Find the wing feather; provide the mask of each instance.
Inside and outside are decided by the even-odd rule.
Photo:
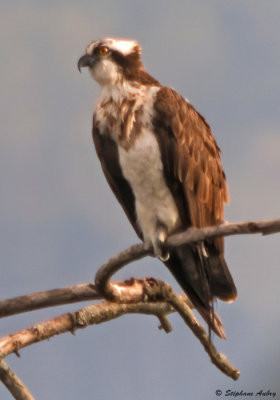
[[[182,229],[193,226],[198,228],[220,224],[224,217],[224,203],[228,202],[229,197],[225,174],[223,170],[220,155],[220,151],[209,126],[203,117],[195,110],[193,106],[172,89],[163,86],[158,92],[154,105],[155,111],[153,122],[154,128],[161,151],[166,182],[174,196],[182,222]],[[236,287],[224,259],[224,238],[216,238],[203,243],[209,257],[197,260],[194,269],[195,273],[199,275],[199,285],[190,272],[190,259],[180,258],[180,267],[173,267],[170,262],[169,268],[190,294],[199,310],[199,305],[196,301],[197,294],[210,314],[209,301],[216,296],[224,300],[234,300],[237,295]],[[177,257],[182,252],[189,252],[187,248],[177,250]]]
[[[185,196],[185,205],[188,210],[192,225],[199,228],[204,226],[217,224],[223,222],[223,209],[224,203],[228,201],[228,190],[225,175],[222,166],[220,156],[220,150],[205,119],[191,105],[172,89],[163,87],[158,93],[155,103],[155,111],[154,126],[159,138],[159,143],[162,148],[162,141],[168,141],[169,150],[165,152],[165,157],[164,162],[167,166],[166,172],[169,181],[176,180],[180,182]]]
[[[109,136],[100,134],[98,127],[94,118],[93,123],[93,129],[92,133],[97,154],[101,163],[101,167],[109,185],[126,214],[138,236],[142,239],[142,234],[138,226],[135,208],[135,199],[130,185],[123,175],[120,165],[117,144]]]

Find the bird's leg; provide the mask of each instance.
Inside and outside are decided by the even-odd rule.
[[[156,233],[155,238],[152,244],[153,244],[154,252],[157,258],[159,258],[161,261],[165,262],[169,259],[170,255],[168,251],[167,251],[165,247],[165,243],[167,238],[167,227],[163,224],[159,222],[157,225]]]

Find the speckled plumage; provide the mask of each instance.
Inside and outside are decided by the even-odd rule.
[[[220,157],[220,150],[205,119],[186,100],[173,90],[162,86],[146,72],[141,61],[141,49],[137,42],[114,39],[105,39],[91,43],[87,48],[87,53],[79,60],[79,66],[88,66],[92,75],[101,84],[101,94],[96,106],[93,121],[93,138],[102,167],[109,184],[123,208],[139,237],[148,243],[152,243],[156,254],[160,243],[172,232],[184,230],[190,226],[200,227],[219,224],[223,221],[223,205],[229,198],[226,180]],[[224,259],[223,237],[192,246],[184,245],[170,251],[165,263],[211,328],[222,337],[225,337],[221,322],[213,317],[212,302],[215,296],[227,301],[235,299],[237,294],[235,286]],[[106,56],[101,55],[100,48],[105,47]]]

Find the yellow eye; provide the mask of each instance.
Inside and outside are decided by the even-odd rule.
[[[110,53],[110,49],[106,46],[101,46],[99,49],[99,54],[102,56],[108,55]]]

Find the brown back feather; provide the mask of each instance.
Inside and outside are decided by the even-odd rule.
[[[172,89],[163,86],[158,93],[154,106],[155,114],[153,122],[162,156],[166,181],[172,193],[177,194],[174,198],[176,202],[184,229],[190,226],[199,228],[216,225],[223,222],[224,214],[224,203],[229,202],[229,194],[225,174],[223,170],[220,155],[220,150],[205,119],[191,105]],[[224,241],[222,237],[204,242],[205,248],[210,257],[203,260],[207,265],[207,273],[211,292],[209,300],[216,296],[224,300],[235,300],[237,292],[224,258]],[[200,296],[202,299],[204,290],[200,289]]]
[[[156,114],[154,120],[155,130],[159,136],[164,135],[159,141],[160,146],[163,146],[162,141],[166,142],[166,131],[169,131],[169,143],[165,145],[169,150],[163,152],[167,158],[168,172],[170,179],[179,181],[182,187],[189,212],[189,216],[191,221],[191,225],[198,228],[221,223],[223,220],[223,205],[229,199],[227,184],[220,157],[220,150],[213,136],[210,128],[203,117],[195,110],[193,106],[186,101],[177,93],[169,88],[163,87],[158,93],[155,104]],[[170,151],[170,145],[173,149]]]

